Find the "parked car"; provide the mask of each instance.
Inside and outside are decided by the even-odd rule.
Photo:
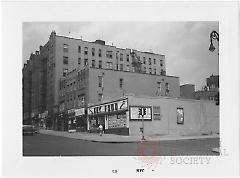
[[[34,129],[32,125],[23,125],[23,129],[22,132],[23,130],[23,135],[33,135],[34,133]]]
[[[38,127],[34,126],[33,125],[33,129],[34,133],[39,133],[39,131]]]

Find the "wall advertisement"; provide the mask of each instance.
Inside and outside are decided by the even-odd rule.
[[[146,115],[144,115],[143,119],[146,120],[151,121],[152,119],[152,108],[149,106],[130,106],[130,120],[142,120],[142,116],[139,116],[139,108],[144,107],[146,108]]]

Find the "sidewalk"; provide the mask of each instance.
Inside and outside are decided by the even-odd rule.
[[[38,133],[56,136],[60,136],[70,138],[78,139],[83,140],[96,142],[111,143],[122,143],[137,142],[141,142],[141,135],[137,136],[128,136],[109,134],[103,134],[101,137],[99,134],[95,133],[90,133],[80,132],[70,133],[63,131],[57,131],[40,129]],[[214,138],[219,138],[219,135],[210,135],[190,136],[177,136],[165,135],[163,136],[145,136],[146,141],[158,141],[177,140],[197,139]]]

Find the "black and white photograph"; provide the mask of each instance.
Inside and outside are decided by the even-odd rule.
[[[4,176],[30,176],[34,177],[49,176],[62,177],[76,176],[80,177],[93,176],[207,176],[239,176],[239,78],[237,54],[239,47],[238,2],[120,2],[76,2],[30,2],[3,2],[2,51],[3,55],[1,84],[2,104],[2,168]]]
[[[39,23],[35,22],[23,23],[23,135],[23,156],[80,156],[84,155],[115,156],[140,156],[203,155],[218,155],[219,139],[219,52],[219,29],[218,22],[193,21],[192,22],[77,22]],[[146,144],[150,144],[149,150],[141,150]]]

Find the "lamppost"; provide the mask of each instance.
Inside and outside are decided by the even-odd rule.
[[[213,52],[215,49],[215,48],[213,44],[213,40],[217,40],[219,46],[219,36],[218,32],[214,31],[213,30],[210,34],[210,44],[209,51]]]

